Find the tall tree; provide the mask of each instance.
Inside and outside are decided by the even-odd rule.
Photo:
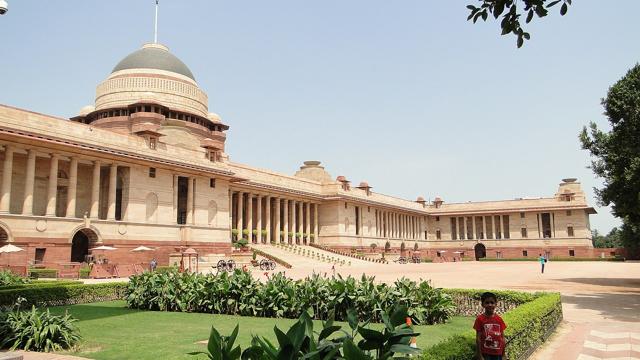
[[[521,25],[521,17],[526,14],[525,24],[530,23],[536,15],[539,18],[547,16],[550,8],[562,3],[559,7],[560,14],[564,16],[567,12],[573,0],[477,0],[480,6],[468,5],[467,8],[471,11],[467,19],[475,23],[480,19],[486,22],[490,15],[497,20],[502,14],[502,19],[500,23],[502,31],[501,35],[511,34],[515,35],[517,39],[517,47],[519,48],[523,45],[525,40],[530,40],[530,34],[523,29]]]
[[[589,128],[584,127],[579,137],[583,148],[589,151],[592,158],[591,167],[595,174],[604,179],[604,186],[600,189],[595,189],[599,203],[605,206],[612,205],[613,214],[622,219],[623,223],[621,231],[621,236],[625,245],[637,248],[640,243],[640,65],[637,64],[620,80],[609,89],[607,97],[602,100],[602,104],[611,127],[610,131],[600,130],[594,122],[590,123]]]

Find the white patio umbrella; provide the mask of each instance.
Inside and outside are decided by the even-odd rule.
[[[88,249],[91,250],[103,250],[108,251],[117,250],[117,248],[109,246],[106,246],[102,245],[104,246],[99,246],[94,248]]]
[[[453,253],[459,254],[463,253],[460,251],[454,251]]]
[[[133,252],[138,252],[151,251],[155,251],[155,249],[144,246],[140,246],[138,247],[129,251]]]
[[[11,253],[16,252],[23,251],[25,250],[21,248],[13,245],[12,244],[8,244],[1,247],[0,248],[0,253]]]
[[[1,247],[0,248],[0,253],[6,253],[8,254],[8,258],[7,261],[9,266],[11,265],[10,258],[10,254],[16,252],[24,251],[25,250],[21,248],[13,245],[12,244],[8,244]]]

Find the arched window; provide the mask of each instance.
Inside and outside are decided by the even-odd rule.
[[[157,221],[157,217],[158,199],[156,194],[154,193],[149,193],[146,198],[146,218],[147,222],[152,223],[156,223]]]

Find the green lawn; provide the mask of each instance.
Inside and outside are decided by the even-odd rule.
[[[229,335],[237,323],[241,325],[237,343],[244,349],[250,343],[252,334],[265,336],[275,341],[272,329],[274,325],[286,331],[295,320],[289,319],[278,319],[190,313],[142,311],[127,309],[124,301],[113,301],[51,308],[52,313],[64,313],[65,309],[79,320],[77,324],[84,340],[75,355],[95,359],[202,359],[207,357],[187,355],[193,351],[205,350],[205,345],[197,342],[208,339],[210,328],[213,324],[224,335]],[[429,326],[417,326],[417,331],[422,334],[417,338],[419,347],[424,348],[454,334],[471,328],[473,321],[472,317],[454,317],[448,324]],[[314,324],[315,329],[322,328],[319,321]]]

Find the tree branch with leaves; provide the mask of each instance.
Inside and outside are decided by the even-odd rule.
[[[517,48],[521,48],[525,40],[530,40],[531,35],[523,29],[521,22],[521,17],[526,16],[525,23],[528,24],[536,17],[541,18],[547,16],[552,7],[559,5],[559,9],[560,15],[564,16],[567,12],[573,0],[479,0],[480,6],[471,5],[466,5],[470,12],[467,20],[475,23],[480,19],[486,22],[490,16],[497,20],[501,15],[502,17],[500,24],[502,30],[501,35],[514,34],[517,38]]]

